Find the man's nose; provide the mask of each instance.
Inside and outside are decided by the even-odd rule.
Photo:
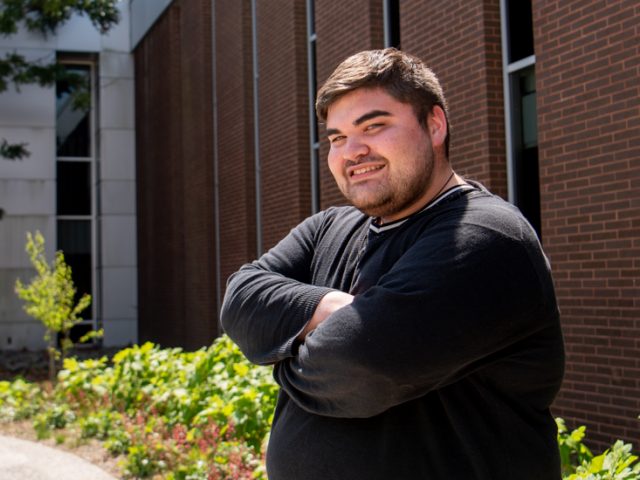
[[[367,144],[358,138],[351,137],[347,140],[347,144],[343,150],[343,158],[348,161],[357,162],[363,157],[367,156],[369,154],[370,150]]]

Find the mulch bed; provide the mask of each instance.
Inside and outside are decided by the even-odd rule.
[[[30,381],[37,382],[43,381],[48,379],[48,355],[46,351],[8,350],[0,350],[0,380],[11,380],[20,377]],[[80,360],[92,358],[100,358],[103,356],[110,358],[121,348],[84,347],[71,350],[68,357],[75,357]]]

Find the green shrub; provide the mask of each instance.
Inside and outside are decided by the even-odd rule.
[[[638,457],[631,453],[632,445],[618,440],[614,444],[610,449],[607,449],[604,453],[593,458],[589,461],[577,466],[576,472],[566,477],[566,480],[636,480],[640,479],[640,463],[637,463]]]
[[[0,381],[0,421],[16,421],[32,417],[39,410],[42,403],[43,393],[37,385],[28,382],[21,378],[19,378],[11,382],[5,381]]]
[[[113,356],[113,365],[109,367],[106,358],[81,362],[74,359],[67,359],[59,375],[55,393],[59,401],[65,401],[78,410],[92,410],[101,405],[109,404],[111,409],[133,418],[141,411],[161,417],[169,429],[175,425],[198,426],[214,421],[219,425],[232,424],[238,437],[242,438],[258,451],[269,429],[275,403],[277,390],[269,368],[251,366],[227,337],[221,337],[211,347],[193,352],[183,352],[179,349],[162,349],[150,343],[125,349]]]
[[[163,478],[169,480],[265,479],[264,447],[272,419],[277,390],[269,368],[251,366],[235,345],[226,337],[220,337],[209,347],[193,352],[184,352],[180,349],[162,349],[150,343],[121,350],[110,360],[105,358],[81,361],[71,358],[66,359],[54,390],[49,393],[22,379],[0,383],[0,419],[11,420],[34,417],[34,425],[39,437],[63,438],[60,429],[73,425],[82,438],[99,438],[111,453],[124,456],[123,475],[127,478]],[[562,419],[556,419],[563,480],[640,480],[640,464],[630,445],[619,441],[597,457],[584,445],[585,426],[569,431]]]
[[[62,429],[73,423],[77,417],[73,410],[67,404],[53,404],[40,413],[36,414],[33,425],[39,439],[50,438],[52,430],[57,430]]]
[[[68,405],[79,415],[78,423],[82,437],[96,437],[104,440],[109,452],[126,455],[125,476],[142,478],[163,473],[174,479],[223,478],[232,470],[237,478],[264,478],[261,450],[270,427],[277,391],[270,369],[250,365],[235,345],[226,337],[220,337],[209,347],[193,352],[184,352],[179,348],[163,349],[150,343],[121,350],[109,361],[105,358],[80,362],[72,358],[65,361],[53,394],[57,403]]]
[[[558,429],[558,442],[560,454],[563,478],[575,472],[577,466],[590,461],[593,457],[591,451],[582,443],[585,436],[586,427],[582,426],[569,432],[562,418],[556,418],[556,422]]]
[[[123,423],[122,419],[122,415],[117,412],[110,410],[100,410],[100,411],[88,413],[84,416],[80,417],[78,422],[82,438],[97,438],[101,440],[107,440],[109,436],[120,429]]]
[[[588,448],[582,442],[585,436],[586,427],[582,426],[570,432],[568,430],[563,419],[557,418],[556,422],[558,426],[558,441],[562,465],[563,480],[640,480],[640,465],[637,461],[638,457],[632,453],[632,445],[619,440],[615,442],[613,446],[600,455],[594,456]]]

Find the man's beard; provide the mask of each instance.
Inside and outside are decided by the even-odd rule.
[[[358,193],[358,185],[347,185],[341,189],[343,194],[354,206],[367,215],[376,218],[383,218],[392,216],[404,210],[420,199],[420,198],[432,183],[432,178],[434,162],[434,153],[431,147],[425,152],[424,161],[418,164],[421,168],[412,173],[400,172],[400,178],[388,178],[388,181],[369,188],[370,189],[361,199]],[[385,157],[370,157],[362,162],[370,160],[377,161],[383,160],[386,169],[390,168],[390,163]]]

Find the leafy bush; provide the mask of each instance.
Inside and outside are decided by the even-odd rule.
[[[563,419],[556,417],[556,422],[558,429],[558,438],[563,478],[575,472],[577,466],[589,461],[593,458],[593,454],[582,442],[585,436],[586,427],[582,426],[570,432],[568,430]]]
[[[569,432],[563,419],[555,419],[558,426],[558,440],[562,465],[563,480],[640,480],[640,465],[637,461],[638,457],[632,453],[632,445],[619,440],[615,442],[613,446],[600,455],[594,456],[591,452],[582,442],[585,435],[586,427],[582,426]]]
[[[277,390],[269,368],[250,365],[235,345],[226,337],[220,337],[208,348],[186,353],[179,349],[162,349],[150,343],[121,350],[110,361],[106,358],[79,361],[73,358],[66,359],[54,391],[44,391],[37,386],[20,379],[10,382],[0,382],[0,420],[9,421],[32,417],[39,437],[49,437],[53,431],[71,427],[83,438],[99,438],[111,453],[123,456],[123,475],[128,478],[162,478],[169,480],[265,479],[264,446],[272,420]],[[557,420],[563,480],[640,480],[640,464],[630,445],[620,441],[597,457],[584,445],[585,426],[569,431],[561,418]]]
[[[58,377],[59,381],[55,391],[59,401],[66,401],[79,410],[93,411],[97,406],[107,403],[116,411],[133,418],[140,413],[152,412],[154,417],[162,417],[167,429],[179,424],[191,427],[205,425],[214,420],[219,425],[233,425],[237,436],[244,439],[252,448],[259,450],[269,428],[277,391],[269,369],[251,366],[227,337],[221,337],[211,347],[193,352],[183,352],[179,349],[162,349],[150,343],[125,349],[113,356],[113,365],[109,366],[106,358],[81,362],[74,359],[67,359]]]
[[[77,418],[75,414],[68,405],[62,404],[53,404],[52,406],[48,407],[43,411],[35,416],[34,424],[33,425],[39,439],[49,438],[51,435],[51,430],[54,429],[58,430],[66,427],[74,422]]]
[[[16,421],[32,417],[37,412],[42,401],[42,392],[39,387],[20,378],[12,382],[4,381],[0,381],[0,421]]]
[[[220,337],[209,347],[193,352],[183,352],[180,348],[162,349],[150,343],[121,350],[109,361],[106,357],[81,361],[74,358],[66,358],[54,390],[30,415],[34,415],[34,425],[40,437],[51,435],[49,431],[75,424],[83,438],[93,437],[103,440],[106,448],[112,453],[125,455],[124,475],[133,478],[145,478],[157,475],[176,480],[265,478],[262,448],[270,427],[277,391],[269,368],[251,366],[235,345],[226,337]]]

